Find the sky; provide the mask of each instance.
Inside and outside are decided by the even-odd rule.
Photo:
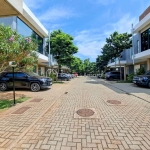
[[[150,0],[23,0],[26,4],[34,14],[40,21],[48,31],[51,31],[60,29],[64,32],[74,37],[74,43],[78,48],[78,53],[74,56],[76,56],[83,60],[89,58],[90,58],[90,61],[96,61],[96,57],[101,54],[101,48],[104,46],[106,38],[110,36],[114,31],[118,31],[120,33],[126,32],[131,33],[131,25],[135,26],[139,21],[139,17],[148,6],[150,6]]]

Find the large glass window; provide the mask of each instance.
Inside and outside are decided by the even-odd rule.
[[[149,29],[145,31],[141,34],[141,51],[144,51],[150,49],[150,29]]]
[[[18,18],[17,19],[17,32],[23,36],[26,37],[31,37],[35,39],[38,43],[38,52],[42,54],[43,54],[43,38],[41,37],[27,25],[21,20]]]

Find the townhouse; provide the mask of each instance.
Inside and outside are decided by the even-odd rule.
[[[133,39],[133,46],[129,49],[124,50],[122,54],[121,53],[122,57],[120,60],[121,67],[124,72],[124,76],[126,74],[130,75],[129,74],[136,72],[136,70],[140,68],[140,67],[144,67],[145,71],[150,70],[150,5],[139,17],[139,22],[131,29],[133,34],[132,41]],[[115,65],[118,70],[119,68],[119,62],[117,58],[116,61],[117,62],[109,62],[108,67],[116,69],[115,68]],[[125,79],[126,81],[126,78]]]
[[[35,38],[37,40],[38,44],[38,65],[35,67],[34,72],[38,73],[40,75],[45,75],[47,70],[50,66],[50,65],[54,65],[57,64],[56,62],[51,55],[48,54],[45,49],[46,44],[46,40],[49,36],[49,34],[47,30],[46,29],[31,11],[22,0],[1,0],[0,3],[0,24],[2,24],[3,22],[4,25],[11,26],[12,29],[17,31],[20,34],[26,37],[27,36],[31,36]]]

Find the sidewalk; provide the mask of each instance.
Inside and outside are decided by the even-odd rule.
[[[67,81],[66,84],[60,85],[62,84],[54,84],[51,89],[43,91],[37,92],[32,92],[28,91],[28,90],[24,92],[22,91],[16,91],[17,94],[21,94],[23,93],[27,96],[32,98],[30,100],[23,103],[19,104],[0,114],[1,118],[0,119],[0,149],[8,149],[9,147],[13,147],[10,145],[14,145],[17,140],[24,136],[25,133],[34,125],[36,121],[40,118],[47,112],[49,108],[53,106],[59,97],[63,95],[70,86],[70,84],[67,84]],[[16,111],[20,109],[21,108],[29,108],[28,110],[21,114],[12,114]],[[33,99],[39,99],[42,101],[36,102],[37,101],[32,102]]]
[[[33,95],[37,98],[41,98],[43,100],[39,102],[28,102],[22,103],[22,106],[15,106],[19,107],[25,106],[30,107],[24,114],[11,114],[15,111],[12,110],[0,119],[0,149],[25,150],[43,150],[47,149],[52,150],[125,150],[150,150],[150,104],[147,102],[132,95],[129,95],[122,91],[105,82],[98,80],[95,78],[92,79],[88,77],[80,77],[64,84],[56,85],[50,90],[43,92],[39,92]],[[113,102],[113,105],[109,102]],[[88,115],[85,118],[84,115]],[[17,108],[12,108],[16,110]]]
[[[127,93],[125,94],[130,94],[142,99],[150,103],[150,89],[146,87],[140,87],[135,84],[131,83],[117,83],[114,81],[109,81],[103,80],[104,82],[112,86],[112,87],[116,87],[114,88],[119,89],[125,92]]]

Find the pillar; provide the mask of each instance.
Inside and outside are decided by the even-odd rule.
[[[38,75],[38,64],[36,67],[36,72]]]
[[[148,58],[147,61],[147,70],[150,70],[150,58]]]
[[[124,66],[124,81],[126,81],[126,63]]]

